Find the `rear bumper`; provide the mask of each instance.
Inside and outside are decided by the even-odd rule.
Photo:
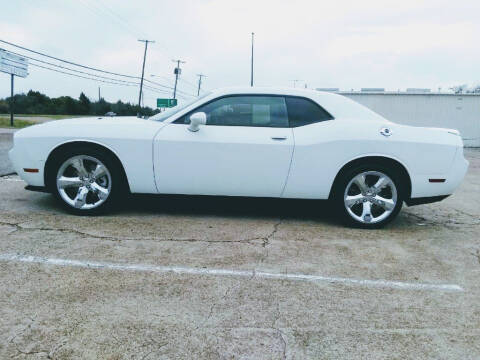
[[[406,203],[426,203],[419,199],[421,199],[445,197],[452,194],[456,190],[463,180],[468,169],[469,163],[464,157],[462,147],[458,147],[452,164],[448,172],[446,173],[422,174],[418,174],[412,177],[412,189],[411,198]],[[445,182],[431,182],[430,179],[445,179]],[[428,201],[431,202],[438,201],[440,200]]]

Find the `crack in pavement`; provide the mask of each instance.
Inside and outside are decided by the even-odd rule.
[[[441,221],[433,219],[428,219],[420,215],[408,212],[403,212],[403,216],[414,218],[425,223],[424,225],[442,226],[449,229],[453,229],[457,228],[453,225],[461,225],[476,226],[480,225],[480,221],[468,222],[464,222],[453,220],[449,216],[447,220]],[[452,209],[464,215],[472,217],[473,219],[477,219],[475,216],[458,210],[456,209]]]
[[[218,304],[218,302],[214,302],[211,306],[208,314],[206,318],[202,323],[202,324],[197,326],[194,330],[205,327],[205,326],[212,316],[213,314],[214,309]],[[239,288],[243,285],[241,281],[236,285],[234,284],[228,287],[221,299],[226,300],[228,296],[234,289]],[[253,273],[249,280],[253,280],[255,277],[255,270],[253,270]]]
[[[34,350],[35,347],[30,350],[20,349],[19,345],[15,342],[15,339],[21,336],[23,336],[26,331],[30,329],[35,322],[35,318],[28,318],[31,322],[21,330],[12,337],[9,342],[10,343],[14,346],[18,354],[14,357],[18,357],[20,354],[25,355],[30,355],[43,354],[41,353],[47,354],[47,359],[51,359],[54,352],[58,350],[58,349],[65,344],[63,344],[54,348],[54,349],[50,351],[48,350]]]
[[[279,219],[279,221],[273,225],[273,230],[266,236],[260,239],[264,240],[263,241],[262,246],[265,247],[270,244],[269,243],[270,239],[273,238],[276,233],[277,233],[279,225],[281,224],[283,220],[281,219]]]
[[[69,233],[78,235],[82,237],[86,237],[117,242],[128,241],[147,241],[170,242],[194,242],[217,243],[245,243],[251,245],[257,245],[256,240],[263,240],[262,246],[265,247],[268,243],[270,238],[274,235],[277,230],[279,223],[274,225],[274,229],[270,234],[265,237],[260,236],[236,240],[216,240],[192,238],[179,238],[171,237],[167,238],[155,237],[120,237],[105,235],[100,235],[74,229],[39,227],[26,227],[22,225],[22,222],[8,222],[0,220],[0,225],[5,225],[14,227],[15,229],[7,233],[8,236],[16,232],[25,231],[55,231],[63,233]]]
[[[475,253],[471,253],[472,255],[476,257],[479,264],[480,264],[480,251],[478,248]]]
[[[261,245],[265,250],[265,255],[263,256],[259,259],[259,263],[261,263],[268,258],[269,254],[268,247],[267,247],[270,243],[270,239],[274,239],[273,238],[277,232],[279,227],[282,223],[283,219],[280,218],[273,226],[273,228],[271,232],[266,236],[260,239],[261,240],[263,241]]]
[[[287,355],[287,342],[285,339],[285,334],[278,328],[276,324],[281,316],[280,305],[279,301],[277,299],[276,303],[276,307],[273,320],[271,327],[271,329],[275,331],[282,345],[282,359],[286,359],[287,358],[286,353]],[[270,288],[270,295],[272,299],[275,298]]]

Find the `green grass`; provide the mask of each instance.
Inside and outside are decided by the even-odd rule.
[[[48,115],[28,114],[15,114],[15,117],[44,117],[46,118],[59,120],[60,119],[71,118],[82,117],[95,116],[93,115]],[[8,117],[11,115],[7,114],[0,114],[0,117]]]
[[[25,120],[14,119],[14,128],[23,128],[31,125],[38,124],[38,122],[29,121]],[[10,123],[10,118],[8,117],[0,117],[0,128],[11,128]]]

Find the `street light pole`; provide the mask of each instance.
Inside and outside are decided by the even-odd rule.
[[[295,80],[290,80],[292,81],[294,86],[293,85],[294,89],[296,87],[296,83],[304,80],[297,79],[293,79]]]
[[[201,74],[197,74],[198,78],[199,77],[198,85],[197,98],[200,94],[202,80],[202,77],[206,77],[206,75]]]
[[[254,61],[254,32],[252,32],[251,35],[252,36],[251,41],[251,80],[250,84],[252,88],[253,86],[253,81]]]

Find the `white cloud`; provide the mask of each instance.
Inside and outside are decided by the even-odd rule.
[[[196,73],[207,74],[204,84],[207,88],[245,84],[249,82],[250,32],[255,31],[255,83],[263,85],[289,85],[291,78],[305,79],[310,86],[334,86],[344,88],[375,86],[392,88],[444,86],[449,83],[465,83],[477,81],[476,72],[479,53],[476,37],[480,29],[477,16],[480,10],[480,2],[473,0],[454,2],[443,0],[404,0],[400,2],[383,0],[340,0],[336,1],[304,0],[295,1],[277,0],[181,0],[175,1],[139,0],[135,2],[121,2],[114,0],[79,0],[74,2],[51,0],[36,2],[21,0],[4,4],[5,11],[0,14],[0,38],[74,61],[123,73],[140,75],[143,46],[136,38],[147,36],[157,42],[149,47],[145,74],[157,74],[173,80],[173,57],[188,61],[183,66],[183,78],[191,83],[196,82]],[[31,76],[18,84],[19,92],[33,88],[51,95],[62,93],[77,96],[84,89],[89,96],[95,97],[98,84],[31,68]],[[101,85],[110,100],[122,99],[132,101],[137,97],[135,89]],[[8,95],[9,87],[1,76],[0,97]],[[195,92],[190,85],[180,82],[180,90]],[[149,103],[153,105],[155,94],[149,94]],[[102,3],[119,16],[109,14]]]

